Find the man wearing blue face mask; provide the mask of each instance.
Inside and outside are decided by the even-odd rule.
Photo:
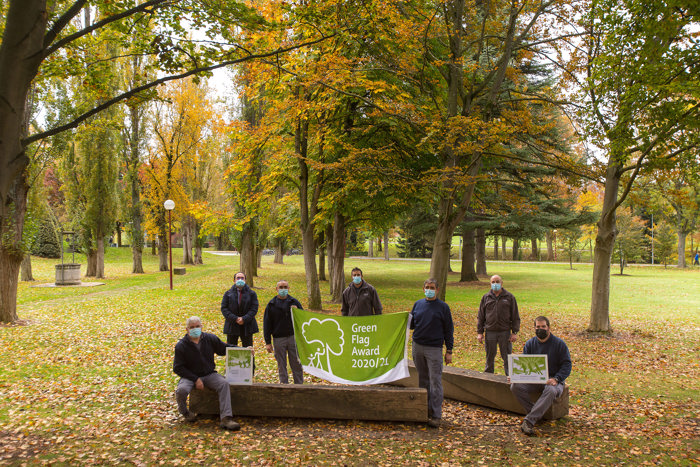
[[[451,364],[454,340],[454,326],[449,306],[437,298],[438,285],[436,279],[430,278],[424,282],[424,291],[425,298],[415,302],[411,314],[411,321],[410,328],[414,330],[412,338],[412,356],[419,378],[419,387],[424,388],[428,391],[428,403],[429,427],[439,428],[441,420],[443,396],[442,379],[442,346],[446,347],[444,358],[445,364]]]
[[[270,300],[264,312],[263,325],[263,332],[267,353],[273,353],[277,363],[279,380],[281,384],[288,384],[287,358],[292,371],[294,384],[303,384],[303,368],[298,356],[295,340],[291,310],[292,306],[303,310],[301,303],[295,298],[289,294],[289,285],[287,281],[281,279],[276,286],[277,295]]]
[[[363,280],[363,274],[361,269],[356,267],[351,270],[352,283],[343,291],[341,313],[344,316],[359,316],[378,315],[382,313],[382,306],[375,288]]]
[[[229,290],[224,293],[221,304],[221,312],[225,319],[224,329],[223,331],[227,336],[227,343],[237,346],[240,337],[242,347],[253,347],[253,334],[259,332],[256,316],[259,305],[257,295],[246,283],[246,275],[242,272],[238,272],[234,277],[235,283]]]
[[[494,364],[496,353],[498,348],[504,363],[504,371],[508,376],[508,354],[512,353],[512,344],[516,341],[520,326],[520,318],[516,299],[512,294],[502,287],[503,283],[500,276],[495,275],[491,277],[491,290],[481,298],[477,319],[477,339],[479,343],[484,343],[486,352],[486,363],[484,373],[494,373]]]
[[[214,354],[225,355],[227,344],[223,343],[216,335],[202,332],[202,323],[199,317],[194,316],[187,319],[186,324],[187,334],[176,343],[173,367],[174,373],[180,376],[176,391],[176,398],[179,411],[187,422],[194,422],[198,415],[188,410],[187,399],[193,388],[202,389],[206,387],[218,392],[220,410],[221,428],[235,431],[240,429],[240,425],[232,419],[230,387],[224,376],[216,372],[216,365],[214,361]]]

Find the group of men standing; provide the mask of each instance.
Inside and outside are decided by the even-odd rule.
[[[193,388],[211,387],[219,396],[222,428],[236,430],[241,426],[232,419],[229,384],[215,371],[214,354],[225,355],[226,347],[237,347],[239,339],[244,347],[253,346],[253,335],[259,331],[255,316],[258,310],[257,294],[246,284],[245,274],[239,272],[234,276],[235,284],[222,296],[221,311],[225,319],[224,330],[228,340],[224,344],[215,334],[203,333],[200,318],[192,317],[187,320],[187,333],[175,346],[174,371],[180,378],[176,392],[179,411],[190,422],[197,417],[187,409],[187,397]],[[423,285],[424,298],[413,304],[410,327],[413,331],[412,357],[419,377],[419,386],[428,391],[429,427],[440,427],[443,397],[442,380],[443,363],[451,364],[454,342],[454,326],[449,305],[438,298],[438,282],[434,279],[427,279]],[[528,412],[521,426],[523,432],[532,436],[534,426],[563,390],[565,381],[571,370],[571,362],[567,346],[563,341],[550,333],[548,318],[541,316],[535,319],[536,336],[526,342],[523,354],[548,354],[549,379],[545,385],[527,384],[511,384],[511,391]],[[481,298],[477,319],[477,340],[484,345],[486,353],[485,372],[493,373],[496,353],[499,349],[508,376],[508,356],[520,330],[520,319],[516,298],[503,287],[501,276],[496,275],[491,278],[491,290]],[[303,370],[297,354],[291,312],[292,307],[302,308],[301,303],[289,294],[289,282],[282,280],[276,284],[276,295],[267,303],[263,320],[263,330],[267,353],[274,353],[281,383],[288,384],[287,359],[291,368],[294,384],[303,384]],[[382,313],[382,306],[376,289],[364,280],[361,269],[355,268],[351,271],[352,283],[343,291],[341,311],[342,316],[357,316],[378,315]],[[530,392],[543,392],[534,404],[530,398]]]

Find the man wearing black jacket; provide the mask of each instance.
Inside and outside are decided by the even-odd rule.
[[[246,283],[246,275],[242,272],[238,272],[234,277],[235,283],[229,290],[224,293],[221,305],[221,312],[225,319],[223,332],[227,335],[227,343],[237,346],[240,337],[242,347],[253,347],[253,334],[259,332],[256,316],[259,305],[257,295]]]
[[[544,316],[538,316],[535,320],[535,330],[536,336],[526,342],[523,350],[523,354],[543,354],[547,356],[549,378],[544,385],[540,384],[511,384],[511,390],[521,404],[528,412],[521,426],[521,431],[529,436],[534,434],[533,428],[552,404],[563,392],[566,378],[571,374],[572,364],[569,349],[565,342],[551,333],[549,319]],[[530,392],[543,392],[534,404],[531,400]]]
[[[230,387],[225,378],[216,372],[214,358],[214,354],[225,355],[227,344],[223,343],[216,335],[202,332],[202,326],[200,317],[193,316],[187,319],[186,324],[187,334],[175,345],[175,352],[173,370],[180,378],[176,391],[176,398],[179,412],[183,415],[186,421],[191,422],[196,420],[197,415],[189,410],[187,404],[187,398],[193,388],[201,389],[207,387],[217,392],[219,399],[221,424],[222,428],[235,431],[240,429],[240,425],[232,419]]]
[[[289,294],[289,285],[287,281],[281,280],[276,285],[277,295],[270,300],[265,309],[263,321],[263,331],[267,353],[273,353],[277,362],[279,379],[281,384],[288,384],[287,358],[292,371],[294,384],[303,384],[303,368],[298,356],[291,313],[291,307],[303,309],[301,303]]]

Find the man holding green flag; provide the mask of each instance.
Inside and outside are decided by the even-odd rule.
[[[414,329],[413,336],[412,356],[419,376],[419,387],[424,388],[428,391],[428,413],[429,417],[428,426],[435,428],[439,428],[441,420],[443,396],[442,379],[442,348],[444,343],[446,348],[444,359],[445,364],[451,364],[454,339],[454,327],[450,309],[448,305],[437,298],[438,285],[436,279],[430,278],[425,281],[423,290],[425,297],[414,304],[411,314],[412,318],[410,328]]]

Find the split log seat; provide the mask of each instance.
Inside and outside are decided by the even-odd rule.
[[[258,384],[231,386],[233,416],[256,416],[337,419],[396,421],[403,422],[424,422],[428,420],[427,390],[415,387],[356,386]],[[190,411],[206,415],[219,415],[219,406],[217,394],[211,390],[206,388],[202,390],[194,389],[190,394]]]
[[[444,397],[465,402],[520,414],[525,414],[526,412],[512,393],[504,375],[498,375],[448,366],[444,366],[442,377]],[[569,414],[569,395],[568,386],[565,386],[562,394],[544,415],[544,419],[558,419]],[[406,387],[418,387],[418,376],[414,365],[410,362],[409,367],[410,377],[396,381],[390,384]],[[540,394],[533,394],[532,399],[534,403]]]

